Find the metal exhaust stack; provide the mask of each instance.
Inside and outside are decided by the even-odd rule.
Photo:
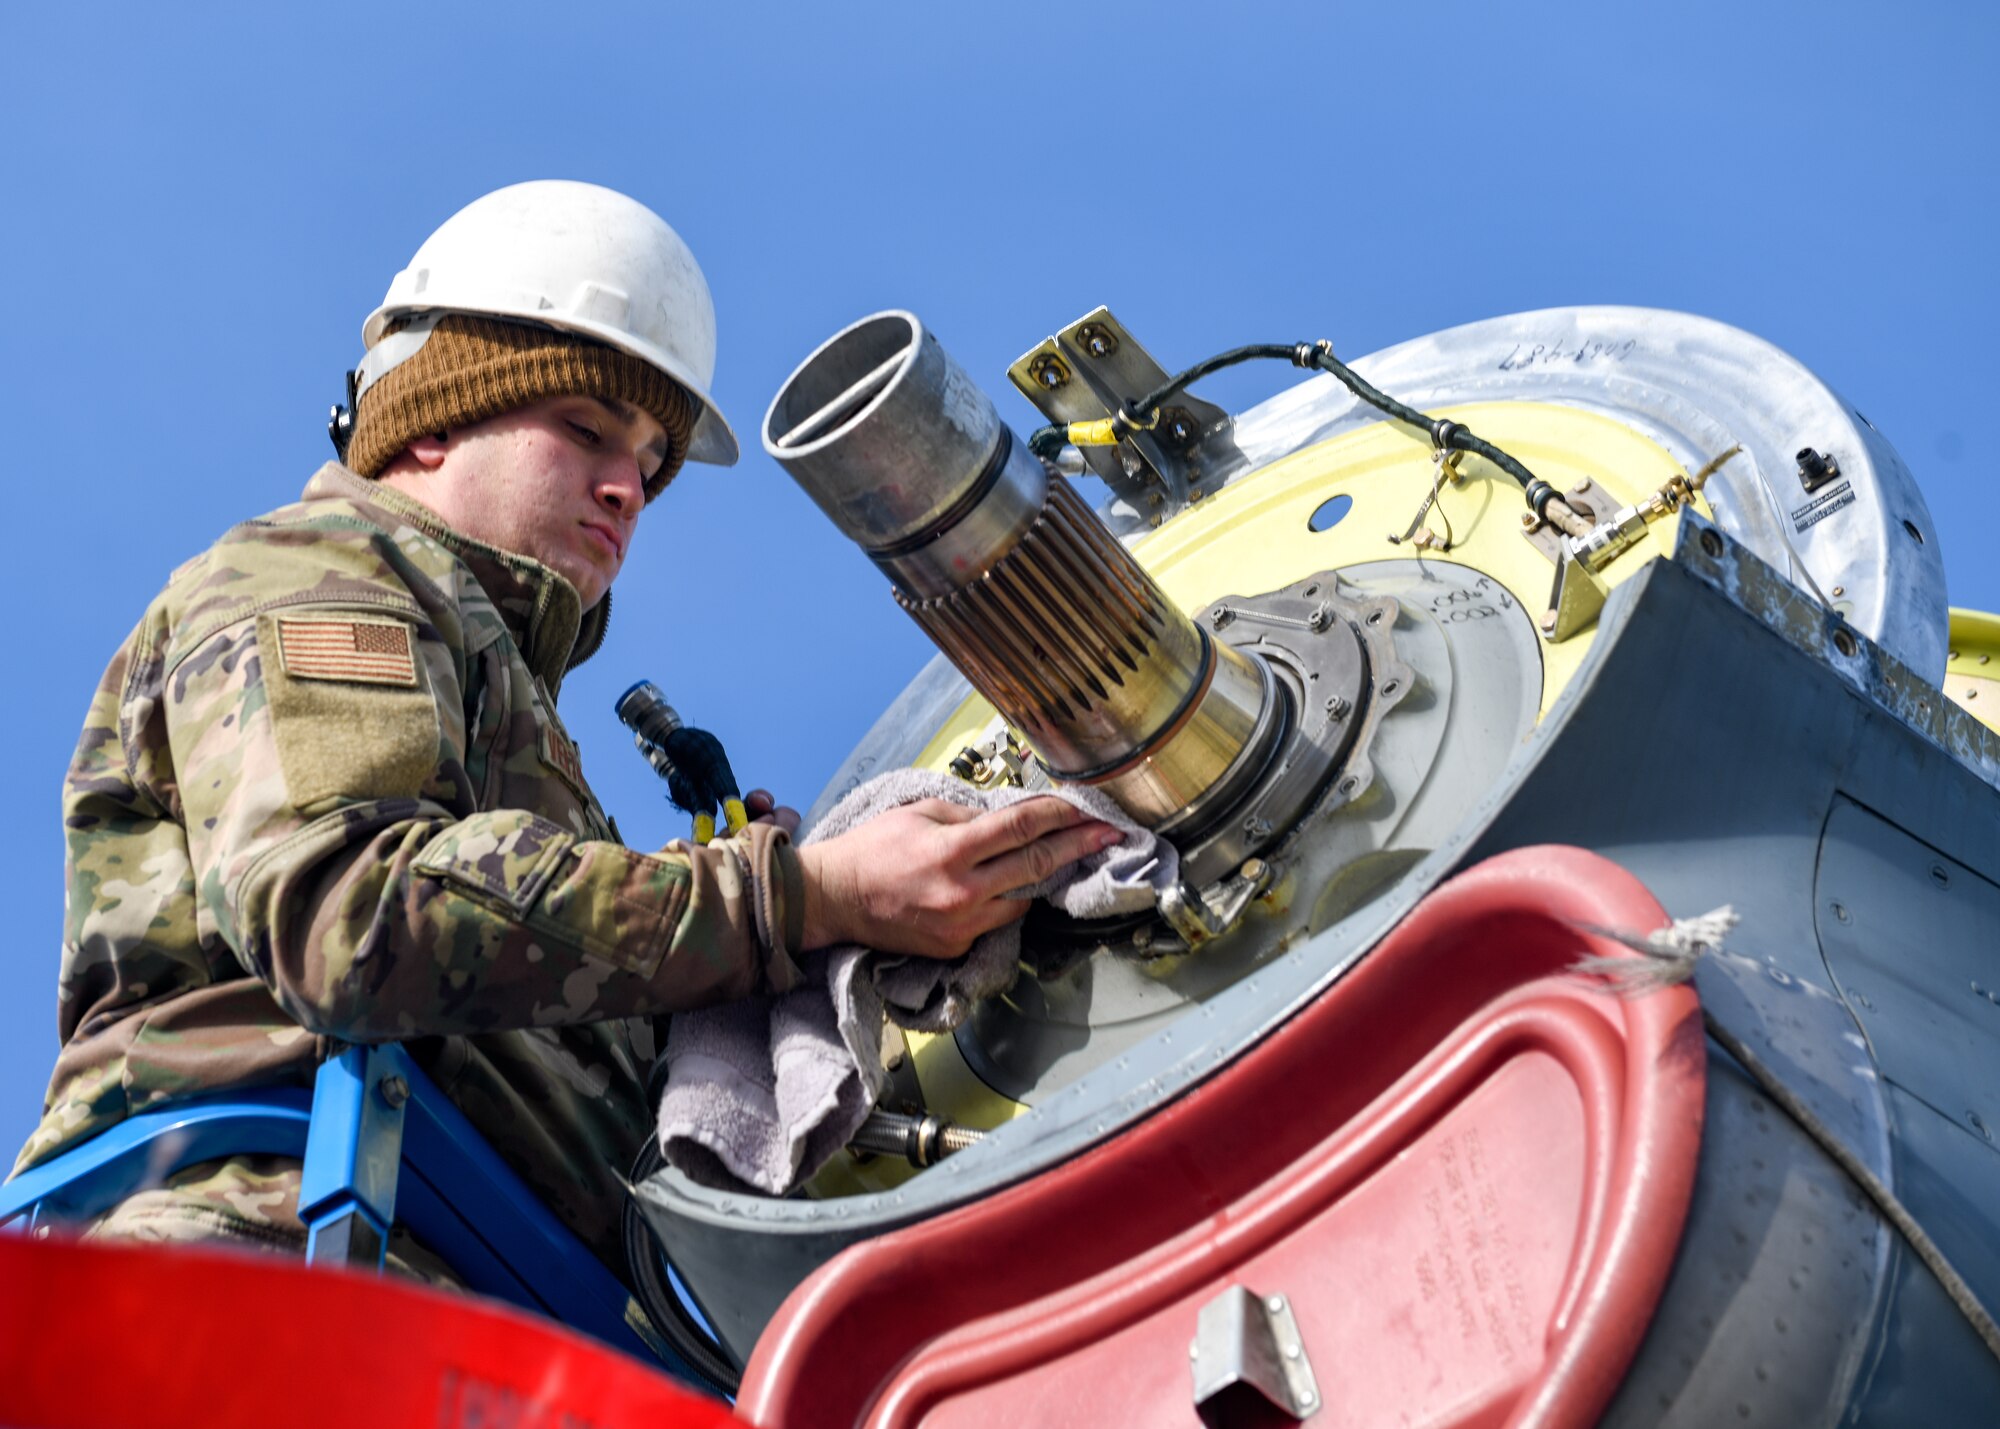
[[[999,419],[991,403],[912,313],[891,311],[860,320],[821,345],[781,388],[764,420],[763,446],[890,578],[898,602],[1010,725],[1022,732],[1054,778],[1100,786],[1139,822],[1164,833],[1197,837],[1259,777],[1289,721],[1286,696],[1266,665],[1215,641],[1176,607],[1071,489],[1048,472]]]

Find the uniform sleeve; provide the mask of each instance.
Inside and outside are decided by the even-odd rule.
[[[360,1041],[492,1031],[669,1012],[794,985],[804,889],[796,854],[783,831],[764,824],[704,848],[677,843],[653,855],[586,838],[530,810],[474,810],[466,771],[465,667],[417,611],[368,616],[299,609],[264,613],[206,636],[168,675],[165,712],[199,890],[200,916],[309,1031]],[[363,630],[329,646],[327,629]]]

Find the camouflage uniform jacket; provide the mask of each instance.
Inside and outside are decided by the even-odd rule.
[[[651,1126],[643,1088],[656,1014],[793,985],[804,906],[797,859],[781,831],[757,824],[738,839],[646,855],[623,847],[588,786],[554,706],[563,673],[600,643],[609,600],[584,614],[573,586],[540,564],[468,540],[415,501],[329,463],[294,504],[237,527],[175,574],[106,670],[66,779],[67,897],[59,1009],[63,1043],[41,1123],[16,1162],[23,1170],[149,1106],[221,1088],[308,1084],[335,1043],[399,1040],[561,1218],[619,1270],[620,1179]]]

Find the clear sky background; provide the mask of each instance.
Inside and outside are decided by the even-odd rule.
[[[640,527],[607,647],[565,687],[564,710],[597,787],[632,843],[659,844],[684,829],[609,713],[616,692],[643,676],[727,742],[739,772],[803,807],[930,650],[869,566],[761,453],[756,436],[769,398],[799,360],[840,325],[889,305],[919,312],[1022,432],[1040,421],[1004,380],[1012,358],[1099,302],[1109,304],[1171,370],[1232,345],[1328,336],[1347,357],[1477,318],[1566,303],[1629,303],[1688,310],[1744,327],[1789,350],[1870,415],[1919,476],[1945,554],[1953,604],[2000,610],[1989,457],[1979,445],[1994,412],[2000,7],[1979,3],[1398,3],[1042,5],[425,4],[10,6],[0,25],[0,259],[9,321],[0,348],[0,459],[12,522],[0,846],[11,887],[0,1016],[0,1146],[9,1158],[34,1123],[53,1056],[62,890],[59,781],[101,667],[171,570],[235,522],[291,499],[328,454],[324,416],[360,350],[359,323],[427,232],[478,194],[522,178],[577,177],[623,189],[653,206],[693,245],[714,290],[721,328],[717,394],[747,453],[734,471],[691,467]],[[1297,376],[1262,364],[1201,389],[1238,408]]]

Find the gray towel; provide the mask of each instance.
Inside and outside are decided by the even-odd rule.
[[[963,957],[949,962],[880,954],[848,945],[801,958],[804,984],[781,996],[761,996],[673,1017],[665,1051],[667,1079],[658,1114],[658,1135],[667,1161],[701,1185],[784,1195],[823,1166],[853,1135],[874,1105],[885,1081],[880,1041],[885,1017],[910,1030],[946,1033],[964,1021],[975,1001],[1009,989],[1019,971],[1019,922],[983,935]],[[1045,899],[1076,918],[1099,918],[1151,908],[1179,874],[1176,851],[1091,788],[1067,787],[1054,791],[1092,816],[1124,829],[1125,838],[1020,895]],[[931,797],[974,808],[997,808],[1037,795],[1020,789],[981,791],[950,775],[903,769],[882,776],[850,792],[809,834],[807,844],[836,836],[891,808]]]

